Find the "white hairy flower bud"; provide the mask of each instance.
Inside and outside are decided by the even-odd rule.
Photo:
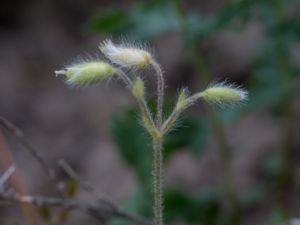
[[[133,92],[134,96],[138,99],[139,99],[143,98],[145,90],[145,88],[143,80],[139,77],[138,76],[134,84],[132,92]]]
[[[104,56],[110,60],[111,62],[126,68],[144,68],[150,65],[152,60],[152,57],[150,53],[143,49],[139,48],[132,47],[128,47],[124,45],[120,45],[118,46],[114,44],[113,44],[111,40],[107,40],[102,43],[101,43],[99,47]]]

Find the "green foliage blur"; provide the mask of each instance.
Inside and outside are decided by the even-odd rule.
[[[276,118],[283,119],[282,127],[288,127],[291,122],[291,105],[297,93],[295,85],[299,72],[291,60],[292,49],[299,44],[300,36],[300,19],[287,15],[287,9],[297,1],[289,0],[230,0],[217,12],[210,16],[202,15],[198,12],[184,11],[180,0],[157,0],[155,1],[138,1],[126,11],[116,8],[103,9],[93,16],[88,25],[88,29],[117,38],[124,35],[135,39],[150,42],[166,34],[173,33],[179,34],[185,44],[189,57],[193,59],[194,66],[199,73],[207,72],[205,57],[199,49],[203,42],[211,39],[222,30],[230,30],[236,32],[243,31],[248,22],[253,20],[258,21],[263,28],[265,35],[258,49],[250,71],[251,75],[245,82],[246,87],[250,94],[249,100],[245,106],[231,110],[223,109],[200,118],[189,116],[183,117],[178,129],[170,133],[164,143],[164,158],[166,162],[174,152],[184,148],[190,150],[196,157],[200,157],[206,146],[210,137],[218,135],[218,130],[222,129],[224,123],[234,123],[247,112],[262,110],[270,110]],[[201,188],[194,194],[184,193],[175,187],[165,186],[165,205],[166,223],[171,225],[174,220],[186,221],[190,224],[203,224],[207,225],[224,224],[243,224],[243,215],[257,206],[270,199],[283,194],[292,183],[293,171],[289,166],[290,154],[290,144],[288,141],[274,150],[274,154],[262,165],[269,182],[258,184],[256,189],[244,196],[234,196],[232,203],[235,207],[230,214],[222,208],[221,196],[226,190],[226,186],[221,187]],[[127,210],[147,216],[152,217],[152,153],[150,140],[140,123],[136,107],[115,116],[112,126],[112,135],[124,160],[128,163],[136,175],[140,185],[139,192],[123,205]],[[287,219],[284,207],[278,207],[271,217],[265,220],[271,223],[277,224]],[[282,136],[289,138],[287,129],[282,129]],[[114,220],[112,224],[125,224]]]

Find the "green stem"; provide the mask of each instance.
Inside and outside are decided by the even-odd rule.
[[[164,134],[166,134],[174,125],[176,121],[180,115],[183,110],[179,111],[175,109],[174,109],[170,115],[166,120],[162,126],[161,132]]]
[[[234,185],[234,178],[231,169],[231,162],[232,158],[231,149],[226,137],[224,129],[222,123],[218,114],[213,108],[209,108],[212,115],[212,122],[215,133],[217,138],[218,146],[220,150],[221,162],[221,167],[223,172],[224,188],[225,193],[224,198],[225,196],[225,202],[228,203],[228,212],[230,220],[233,224],[241,224],[241,216],[240,211],[241,211],[236,193],[236,189]]]
[[[162,124],[163,116],[163,108],[164,90],[164,79],[162,71],[159,65],[155,60],[151,61],[152,67],[154,68],[157,78],[157,107],[156,126],[159,131],[160,129]]]
[[[290,55],[289,50],[285,44],[285,41],[282,36],[279,34],[274,37],[275,43],[275,49],[277,56],[278,63],[282,78],[282,83],[284,90],[284,101],[282,106],[283,112],[282,137],[282,141],[280,151],[280,156],[281,162],[279,170],[277,187],[279,206],[281,210],[286,211],[285,207],[285,203],[286,195],[293,182],[293,172],[292,155],[292,142],[293,120],[293,104],[292,87],[292,83],[293,69],[290,60]],[[277,24],[283,23],[285,19],[284,5],[282,1],[278,0],[274,0],[270,3],[272,4],[274,16]]]
[[[222,173],[224,177],[224,194],[225,202],[228,202],[229,211],[228,213],[231,221],[235,224],[241,224],[241,217],[240,212],[241,208],[238,200],[238,196],[236,191],[234,177],[230,168],[232,159],[232,155],[231,154],[232,150],[229,144],[225,134],[224,127],[221,120],[220,116],[214,109],[210,107],[209,109],[212,120],[212,123],[219,151],[220,151],[221,161]],[[207,83],[212,77],[207,67],[206,63],[202,54],[200,50],[196,51],[193,51],[194,56],[194,60],[196,68],[199,74],[203,75],[201,78],[202,83]]]
[[[157,225],[162,225],[163,223],[163,193],[162,186],[163,166],[162,145],[162,139],[160,138],[156,138],[153,140],[154,154],[154,224]]]
[[[202,92],[198,93],[197,93],[187,98],[185,101],[186,102],[184,107],[180,108],[179,108],[176,106],[170,115],[165,121],[162,126],[161,131],[163,135],[167,133],[174,125],[176,121],[182,112],[188,108],[188,107],[192,105],[203,96],[202,93]]]
[[[144,124],[149,133],[153,136],[157,135],[157,130],[155,127],[155,126],[151,113],[144,97],[138,98],[135,96],[138,103],[140,109],[142,113],[143,119]],[[134,89],[134,85],[131,80],[122,70],[118,69],[117,68],[116,72],[119,76],[124,82],[131,91]]]

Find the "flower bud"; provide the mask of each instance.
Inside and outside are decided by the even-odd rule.
[[[183,89],[180,93],[178,99],[177,103],[176,104],[175,110],[177,111],[181,111],[185,109],[186,108],[188,104],[186,90]]]
[[[139,99],[141,99],[144,95],[144,83],[143,81],[139,76],[136,80],[132,91],[133,91],[134,96]]]
[[[69,67],[66,67],[66,69],[58,71],[54,71],[56,75],[65,75],[67,79],[66,82],[71,85],[85,85],[97,83],[102,81],[114,75],[114,68],[110,65],[108,63],[102,62],[87,62],[83,63],[75,64]]]
[[[204,99],[205,100],[210,103],[230,104],[231,104],[240,102],[247,99],[247,92],[240,88],[233,85],[222,84],[218,84],[207,88],[206,90],[201,93],[201,95]]]
[[[123,67],[132,68],[143,68],[149,66],[151,63],[152,57],[150,53],[142,49],[123,46],[119,46],[115,45],[109,40],[102,42],[99,47],[101,51],[105,56],[107,58],[113,63],[114,63]]]

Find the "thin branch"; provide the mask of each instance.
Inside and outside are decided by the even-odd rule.
[[[11,170],[9,169],[12,165],[16,165],[14,161],[14,159],[3,135],[2,134],[2,130],[0,130],[0,160],[3,167],[4,171]],[[27,195],[28,193],[27,187],[25,183],[20,175],[18,170],[15,170],[15,172],[11,174],[9,178],[10,184],[17,192],[23,195]],[[31,205],[28,205],[20,204],[20,208],[27,224],[36,224],[36,218],[35,214],[34,209]],[[5,185],[0,188],[4,191],[6,189]]]
[[[60,168],[62,168],[65,173],[71,178],[77,182],[78,182],[79,186],[84,190],[88,192],[95,192],[95,188],[89,183],[86,181],[82,181],[81,177],[77,174],[74,170],[66,161],[62,159],[63,160],[59,160],[58,164]]]
[[[55,179],[56,177],[55,171],[48,165],[48,163],[40,153],[38,150],[37,150],[28,142],[23,133],[22,130],[15,126],[13,123],[1,116],[0,117],[0,126],[4,128],[5,130],[9,131],[12,135],[16,137],[20,144],[22,144],[27,151],[38,161],[47,174],[51,179]]]
[[[70,177],[78,182],[81,188],[90,193],[93,192],[91,193],[95,194],[95,188],[90,184],[86,181],[82,181],[82,180],[80,177],[73,169],[65,160],[60,160],[58,163],[59,165]],[[98,200],[111,206],[115,209],[115,214],[124,219],[126,219],[134,222],[135,220],[137,224],[147,224],[151,225],[153,224],[149,221],[148,221],[145,219],[135,215],[130,214],[117,208],[113,203],[107,200],[101,199],[97,196],[96,196]]]
[[[26,204],[31,204],[40,207],[62,207],[66,208],[70,210],[77,210],[82,211],[86,213],[95,218],[101,222],[106,221],[113,217],[125,220],[140,225],[153,225],[153,223],[148,220],[138,216],[127,213],[120,209],[114,205],[106,201],[99,200],[93,203],[89,203],[74,199],[61,198],[41,196],[28,196],[30,195],[22,196],[17,194],[5,193],[1,192],[0,195],[0,199],[4,201],[11,202],[21,203]]]
[[[37,196],[22,195],[9,193],[0,192],[0,200],[25,204],[29,204],[39,206],[60,207],[64,207],[70,210],[78,210],[83,211],[101,221],[109,220],[112,217],[123,219],[136,224],[143,225],[154,225],[151,221],[136,215],[131,214],[122,210],[110,201],[99,198],[97,198],[97,202],[93,203],[88,203],[73,199],[51,197]],[[18,140],[34,157],[41,165],[51,179],[56,179],[57,177],[55,171],[49,166],[47,162],[43,157],[27,140],[24,136],[23,132],[12,123],[6,119],[0,116],[0,126],[1,126],[15,136]],[[76,180],[80,183],[82,187],[88,191],[93,191],[94,189],[92,186],[85,182],[84,183],[80,182],[80,178],[72,168],[65,162],[61,161],[60,165],[64,170],[70,176]],[[2,175],[0,181],[3,177]]]
[[[3,190],[4,189],[3,185],[4,186],[6,182],[7,182],[14,172],[15,172],[16,168],[14,165],[11,165],[0,177],[0,190]]]

